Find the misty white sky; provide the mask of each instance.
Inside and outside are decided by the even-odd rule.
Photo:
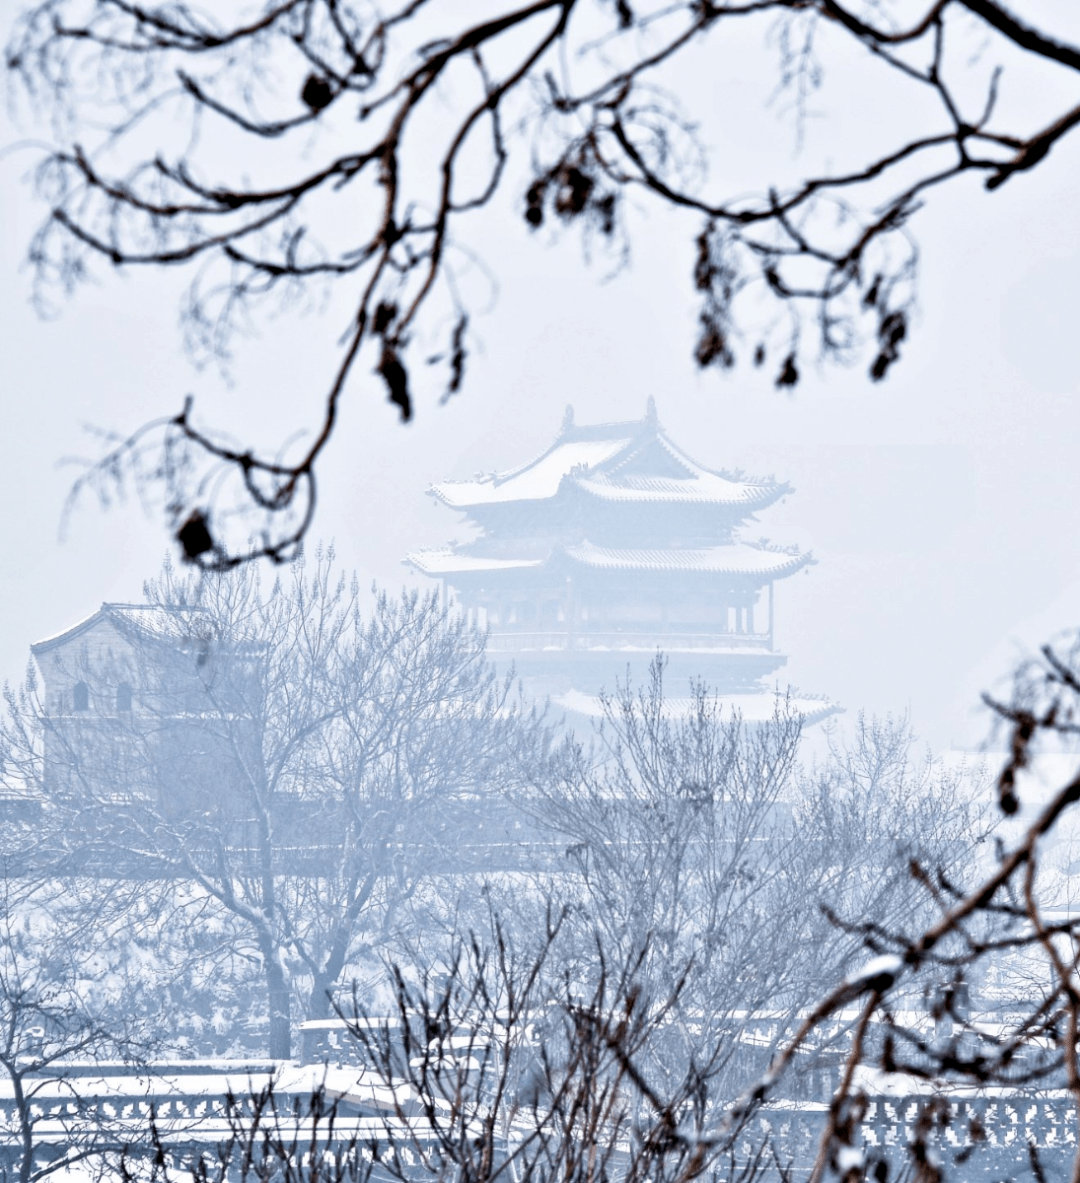
[[[520,193],[510,188],[475,243],[501,276],[497,304],[477,325],[484,351],[473,357],[465,390],[448,406],[420,405],[414,424],[402,428],[373,376],[354,381],[326,468],[314,538],[333,539],[345,565],[391,588],[411,578],[399,562],[407,550],[466,535],[456,517],[423,494],[429,482],[523,463],[550,441],[569,401],[580,422],[639,416],[651,394],[672,437],[700,462],[788,479],[797,491],[748,532],[813,550],[819,565],[777,587],[777,642],[791,655],[785,676],[804,691],[825,693],[853,712],[911,711],[916,731],[936,746],[977,742],[986,731],[978,693],[999,683],[1020,654],[1079,622],[1077,284],[1080,256],[1076,206],[1080,139],[1061,143],[1043,165],[988,196],[974,177],[936,195],[912,225],[922,250],[921,314],[899,363],[883,385],[870,385],[864,367],[808,373],[793,395],[776,392],[768,375],[741,366],[729,375],[698,371],[691,359],[696,310],[689,280],[694,226],[653,212],[636,214],[633,262],[609,283],[604,262],[584,266],[576,235],[531,238],[520,216]],[[319,395],[344,318],[338,312],[280,319],[260,337],[240,342],[234,385],[193,369],[181,351],[176,310],[184,277],[105,271],[49,322],[29,308],[30,276],[21,263],[41,209],[20,181],[35,159],[28,150],[1,158],[0,369],[3,384],[0,673],[20,679],[31,643],[76,622],[106,600],[136,600],[168,547],[161,520],[131,499],[104,512],[88,501],[71,516],[61,538],[61,514],[74,470],[57,465],[67,457],[96,453],[83,423],[123,431],[178,408],[192,391],[209,418],[239,426],[251,415],[269,435],[297,426],[296,403]],[[772,110],[760,116],[774,129],[782,160],[791,135]],[[0,144],[21,134],[5,123]]]

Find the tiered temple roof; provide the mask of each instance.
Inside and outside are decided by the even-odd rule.
[[[560,501],[578,494],[608,502],[696,504],[735,511],[740,520],[756,510],[767,507],[791,491],[789,485],[773,480],[749,480],[740,475],[708,470],[696,463],[667,436],[659,424],[652,398],[644,420],[593,425],[576,425],[569,407],[559,434],[548,448],[529,463],[507,472],[479,475],[468,481],[448,480],[432,486],[430,493],[449,507],[482,516],[485,507],[510,505],[521,502]]]
[[[661,648],[674,668],[670,672],[700,675],[722,692],[754,697],[752,715],[768,714],[760,682],[787,661],[773,646],[773,584],[813,564],[810,554],[741,536],[755,515],[792,491],[786,483],[704,468],[680,449],[662,429],[651,398],[643,420],[578,426],[569,407],[558,436],[541,454],[519,468],[437,483],[428,491],[440,502],[463,513],[479,534],[472,541],[414,552],[405,561],[420,572],[442,580],[473,618],[489,629],[492,653],[513,655],[517,669],[541,691],[561,696],[583,714],[586,698],[628,671],[612,665],[612,654],[646,662]],[[803,713],[820,715],[821,702]]]

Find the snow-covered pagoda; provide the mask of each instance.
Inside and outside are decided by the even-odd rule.
[[[463,515],[479,534],[473,541],[410,553],[405,562],[439,580],[476,623],[489,629],[492,657],[510,657],[531,689],[574,711],[595,714],[597,692],[628,673],[639,682],[659,648],[666,656],[669,693],[682,693],[691,677],[701,677],[752,719],[772,715],[776,674],[787,658],[774,647],[773,584],[810,566],[814,558],[796,549],[742,539],[742,528],[792,489],[785,483],[705,470],[677,446],[663,430],[651,397],[643,420],[578,426],[569,407],[558,436],[541,455],[518,469],[432,485],[430,495]],[[833,712],[830,703],[801,698],[797,707],[811,720]]]

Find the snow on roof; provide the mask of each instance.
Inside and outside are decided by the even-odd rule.
[[[110,603],[102,606],[114,617],[131,624],[143,631],[157,635],[171,634],[176,632],[178,628],[190,625],[195,620],[204,620],[207,614],[204,608],[185,605],[158,605]]]
[[[772,578],[785,577],[814,562],[812,556],[793,551],[770,548],[743,543],[701,548],[668,548],[662,549],[612,548],[598,547],[586,541],[565,550],[571,558],[587,566],[604,569],[701,572],[714,574],[747,575]]]
[[[630,444],[630,437],[611,439],[558,441],[545,454],[522,468],[505,474],[493,474],[470,481],[448,481],[432,486],[430,492],[440,500],[454,508],[460,508],[525,500],[545,500],[555,496],[563,479],[575,469],[589,469],[613,458]]]
[[[659,424],[652,399],[644,420],[577,426],[569,413],[558,436],[545,451],[529,463],[504,473],[493,473],[464,481],[448,480],[432,486],[428,492],[452,508],[466,509],[524,501],[540,501],[554,498],[565,482],[590,495],[610,501],[698,503],[749,509],[764,507],[791,490],[788,485],[772,480],[754,480],[703,468],[672,442]],[[649,473],[650,464],[660,470]]]
[[[787,491],[785,486],[773,486],[742,481],[701,469],[691,477],[685,478],[651,476],[639,474],[598,474],[594,477],[574,477],[578,487],[591,495],[607,501],[696,503],[739,506],[745,508],[763,508]]]
[[[409,553],[404,561],[426,574],[435,575],[455,573],[523,569],[540,567],[547,560],[543,558],[520,559],[516,558],[506,559],[472,555],[457,552],[449,548],[432,548]]]
[[[788,696],[772,692],[717,695],[715,699],[729,717],[737,714],[746,723],[762,723],[772,721],[778,712],[789,712],[802,717],[803,723],[808,725],[840,712],[844,709],[826,700],[807,696]],[[553,705],[567,711],[593,718],[602,718],[604,714],[603,702],[599,696],[589,695],[576,690],[571,690],[552,699]],[[688,698],[665,698],[662,709],[665,717],[676,720],[692,715],[697,710],[697,699]]]
[[[408,554],[405,561],[429,576],[531,569],[539,569],[562,553],[573,561],[594,569],[685,572],[754,577],[767,579],[784,578],[815,562],[811,555],[791,550],[741,543],[702,548],[604,548],[587,542],[553,550],[544,558],[504,558],[465,553],[449,547],[421,550]]]
[[[700,465],[670,439],[655,419],[655,408],[650,403],[650,413],[646,416],[645,427],[653,430],[640,433],[637,447],[618,459],[607,472],[577,478],[577,484],[591,494],[610,500],[693,502],[740,507],[745,510],[765,507],[791,491],[790,486],[770,478],[766,480],[748,479],[739,474],[712,471]],[[635,461],[647,444],[653,444],[671,463],[667,472],[655,474],[643,473]]]
[[[204,609],[190,606],[146,605],[104,602],[97,611],[71,627],[31,645],[31,652],[37,655],[48,651],[72,640],[104,622],[110,622],[123,628],[135,629],[147,636],[161,637],[185,635],[192,618],[204,615]]]
[[[46,638],[31,645],[31,651],[35,653],[50,648],[56,643],[65,639],[72,638],[81,633],[88,630],[103,617],[100,609],[73,626],[59,633],[53,634]]]

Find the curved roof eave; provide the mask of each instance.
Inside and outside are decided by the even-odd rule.
[[[648,548],[607,548],[595,546],[587,541],[565,549],[570,560],[591,568],[618,570],[692,572],[708,574],[770,579],[785,578],[817,562],[811,554],[741,543],[715,547],[670,549]]]
[[[599,547],[587,542],[555,549],[543,557],[502,558],[471,554],[448,548],[429,549],[409,553],[404,562],[430,577],[536,570],[565,561],[594,570],[683,573],[767,580],[786,578],[817,562],[811,554],[743,543],[705,548],[639,549]]]
[[[103,604],[99,609],[83,620],[63,631],[30,645],[32,655],[36,657],[62,645],[67,642],[90,630],[107,617],[108,604]]]

